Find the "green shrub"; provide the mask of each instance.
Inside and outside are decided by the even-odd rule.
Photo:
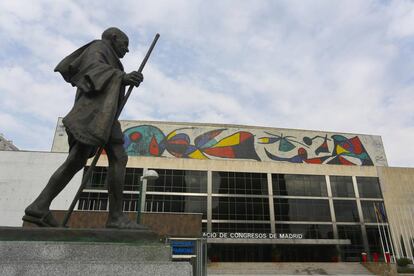
[[[397,261],[398,266],[404,267],[408,265],[408,264],[412,264],[412,263],[411,259],[407,258],[399,258]]]
[[[409,268],[408,266],[404,267],[402,267],[398,266],[397,268],[397,272],[400,274],[404,273],[408,273],[410,274],[414,273],[414,268]]]

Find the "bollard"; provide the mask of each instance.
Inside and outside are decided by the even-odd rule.
[[[364,263],[368,262],[367,261],[367,253],[363,252],[361,254],[363,264]]]

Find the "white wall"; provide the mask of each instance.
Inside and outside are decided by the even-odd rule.
[[[395,248],[395,255],[398,257],[408,257],[414,260],[414,252],[411,250],[414,245],[414,168],[405,168],[377,167],[379,176],[387,213],[387,217],[389,221]],[[406,252],[403,252],[401,245],[401,237],[403,237],[404,245]]]
[[[0,151],[0,226],[22,226],[22,221],[21,219],[24,214],[24,209],[35,199],[46,184],[52,174],[63,162],[67,158],[67,153],[36,152],[20,151]],[[81,170],[72,180],[61,194],[52,203],[51,209],[58,210],[67,210],[81,182],[82,174]]]

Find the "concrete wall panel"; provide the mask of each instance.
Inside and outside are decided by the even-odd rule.
[[[52,174],[63,162],[67,158],[67,153],[32,152],[20,151],[0,151],[0,192],[1,196],[0,205],[0,225],[5,226],[18,226],[23,224],[21,219],[24,214],[24,208],[28,205],[37,197],[49,179]],[[67,210],[80,184],[82,174],[78,173],[72,180],[65,189],[53,202],[51,208],[59,210]]]

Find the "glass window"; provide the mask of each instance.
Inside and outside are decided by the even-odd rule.
[[[124,191],[139,191],[140,187],[140,177],[142,176],[143,168],[126,168],[125,174]],[[107,190],[106,178],[107,176],[107,167],[96,167],[92,173],[92,177],[86,185],[86,189],[103,189]],[[84,177],[86,173],[89,167],[85,167],[84,172]]]
[[[328,200],[320,199],[296,199],[274,198],[274,202],[275,216],[276,220],[283,221],[331,221],[330,209]]]
[[[376,204],[379,209],[377,210],[384,210],[384,206],[382,201],[361,201],[361,205],[363,213],[364,221],[364,222],[381,222],[381,220],[383,217],[384,216],[379,217],[377,221],[377,218],[375,212],[374,204]]]
[[[137,210],[139,195],[140,194],[123,194],[123,211],[130,212],[136,212]]]
[[[108,198],[108,193],[100,193],[82,192],[80,196],[78,206],[78,210],[107,210]]]
[[[106,183],[107,167],[95,167],[92,173],[92,177],[89,180],[86,185],[86,189],[107,189]],[[86,173],[89,168],[90,167],[85,167],[83,174],[83,177],[85,177]]]
[[[234,233],[238,232],[245,233],[270,233],[271,230],[270,223],[212,223],[212,232],[217,232]]]
[[[212,219],[235,220],[270,220],[269,211],[269,202],[268,198],[259,198],[225,197],[212,197]]]
[[[263,173],[255,173],[233,172],[213,172],[212,177],[212,194],[230,194],[253,195],[268,195],[267,182],[267,175]]]
[[[174,170],[156,169],[157,173],[159,174],[159,178],[154,181],[148,181],[147,186],[147,191],[168,192],[191,193],[207,193],[207,171],[194,171]]]
[[[276,224],[276,233],[283,233],[302,234],[304,239],[333,239],[333,229],[332,225],[314,224]]]
[[[317,175],[304,175],[282,174],[272,174],[273,195],[300,196],[327,196],[327,193],[325,176]]]
[[[356,180],[357,180],[359,195],[362,198],[382,198],[382,195],[378,178],[374,177],[357,177]]]
[[[141,168],[126,168],[125,180],[124,187],[124,191],[139,191],[140,189],[141,181],[140,179],[143,174],[143,169]]]
[[[173,212],[196,213],[203,213],[203,219],[206,219],[207,215],[207,198],[204,196],[184,196],[162,195],[155,195],[147,194],[146,197],[145,210],[148,212]]]
[[[332,193],[333,198],[334,197],[355,197],[352,178],[351,176],[330,176],[330,181]]]
[[[362,231],[360,225],[338,225],[337,227],[338,231],[338,235],[339,239],[348,239],[352,242],[350,245],[340,245],[341,250],[342,260],[345,261],[360,261],[361,253],[365,251],[364,248],[362,238]]]
[[[334,200],[333,203],[337,222],[359,222],[359,218],[358,213],[356,201],[352,200]]]
[[[370,251],[372,257],[375,254],[379,255],[378,256],[380,261],[383,261],[384,259],[382,247],[383,246],[384,246],[385,251],[392,253],[390,240],[388,231],[387,226],[380,226],[379,228],[376,226],[366,226],[367,237]],[[382,237],[382,241],[383,245],[382,244],[381,243],[381,239]]]

